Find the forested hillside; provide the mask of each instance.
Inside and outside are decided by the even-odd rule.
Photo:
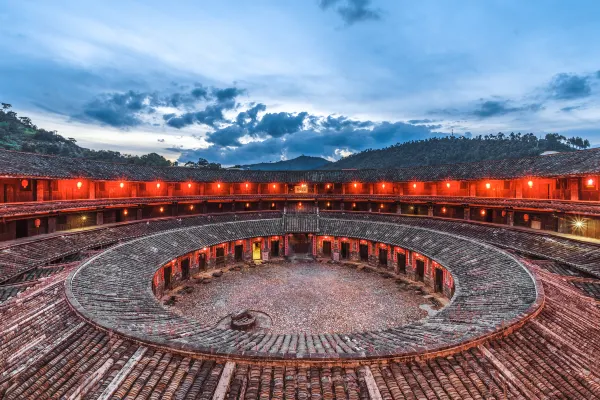
[[[54,131],[49,131],[39,128],[27,117],[19,117],[16,112],[11,111],[11,104],[1,103],[0,118],[0,148],[3,149],[62,156],[91,159],[112,162],[128,163],[139,165],[169,166],[173,163],[156,153],[152,153],[141,156],[125,155],[115,151],[103,150],[96,151],[80,147],[73,138],[65,138]]]
[[[490,135],[468,138],[461,136],[453,136],[401,143],[382,149],[370,149],[344,158],[321,169],[343,169],[388,168],[446,164],[510,158],[515,158],[539,155],[546,151],[556,151],[561,152],[587,148],[591,146],[588,140],[577,137],[569,138],[556,134],[547,134],[545,138],[539,139],[533,134],[512,133],[508,134],[499,133]]]
[[[249,170],[261,170],[265,171],[286,170],[308,170],[319,169],[328,165],[332,162],[320,157],[305,156],[303,155],[296,158],[288,160],[268,163],[262,163],[238,166],[239,168]]]

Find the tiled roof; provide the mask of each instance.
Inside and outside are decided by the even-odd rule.
[[[19,152],[0,150],[0,176],[59,178],[79,178],[101,180],[160,181],[177,182],[191,181],[204,182],[295,182],[330,182],[335,183],[344,182],[411,181],[470,180],[486,178],[495,179],[508,179],[522,177],[539,177],[584,176],[590,174],[600,174],[600,149],[585,150],[532,157],[457,164],[390,169],[352,170],[272,171],[214,170],[197,169],[182,167],[151,167],[103,162]]]
[[[281,218],[215,224],[181,229],[153,235],[112,248],[82,266],[72,274],[67,283],[67,296],[72,306],[85,318],[101,327],[147,343],[203,354],[285,360],[319,361],[324,359],[345,360],[409,357],[418,352],[433,353],[469,343],[500,332],[534,313],[541,306],[540,289],[530,273],[514,258],[494,248],[457,236],[401,224],[361,221],[350,223],[345,219],[323,218],[320,222],[321,234],[361,238],[407,248],[430,257],[448,269],[458,286],[451,303],[435,315],[413,323],[384,330],[342,334],[333,336],[334,352],[325,354],[313,353],[306,337],[295,332],[271,335],[265,346],[256,346],[262,339],[260,335],[204,325],[196,320],[181,316],[161,306],[154,298],[149,286],[156,271],[162,266],[175,258],[203,247],[250,237],[280,235],[284,233]],[[297,346],[285,346],[286,338],[290,338]],[[333,347],[324,338],[321,347]],[[292,219],[298,216],[285,216]]]

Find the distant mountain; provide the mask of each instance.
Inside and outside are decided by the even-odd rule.
[[[470,138],[453,136],[401,143],[382,149],[371,149],[340,159],[321,168],[329,170],[344,169],[395,168],[446,164],[526,157],[539,155],[547,151],[564,152],[591,147],[589,142],[579,137],[568,138],[557,134],[547,134],[545,138],[539,139],[533,134],[507,134],[500,133]]]
[[[289,160],[267,163],[260,163],[240,166],[241,169],[250,170],[261,170],[266,171],[285,170],[289,171],[304,170],[310,170],[323,168],[332,163],[332,162],[320,157],[305,156],[303,155],[296,158]]]

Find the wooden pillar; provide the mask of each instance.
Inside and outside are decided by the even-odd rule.
[[[401,208],[401,204],[400,202],[396,202],[396,214],[402,214]]]
[[[464,220],[470,220],[470,207],[465,207],[464,210]]]
[[[173,216],[177,216],[178,214],[178,204],[179,203],[175,202],[173,203],[172,204],[171,211],[171,215]]]
[[[103,212],[101,211],[96,213],[96,225],[102,225],[103,223]]]
[[[514,211],[507,211],[507,224],[510,226],[514,226]]]
[[[372,212],[372,204],[369,200],[368,205],[368,211],[371,212]]]
[[[429,217],[433,217],[434,215],[434,207],[431,205],[429,205],[428,208],[428,215]]]
[[[136,211],[136,218],[137,220],[141,220],[143,219],[143,215],[142,208],[138,208]]]

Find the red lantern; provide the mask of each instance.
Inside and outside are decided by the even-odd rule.
[[[523,218],[525,222],[528,222],[529,220],[529,216],[528,214],[524,214]]]
[[[21,184],[23,188],[28,188],[26,187],[30,184],[29,183],[27,179],[23,179],[21,182]]]
[[[34,222],[35,228],[39,228],[41,224],[41,220],[39,219],[35,219]]]

